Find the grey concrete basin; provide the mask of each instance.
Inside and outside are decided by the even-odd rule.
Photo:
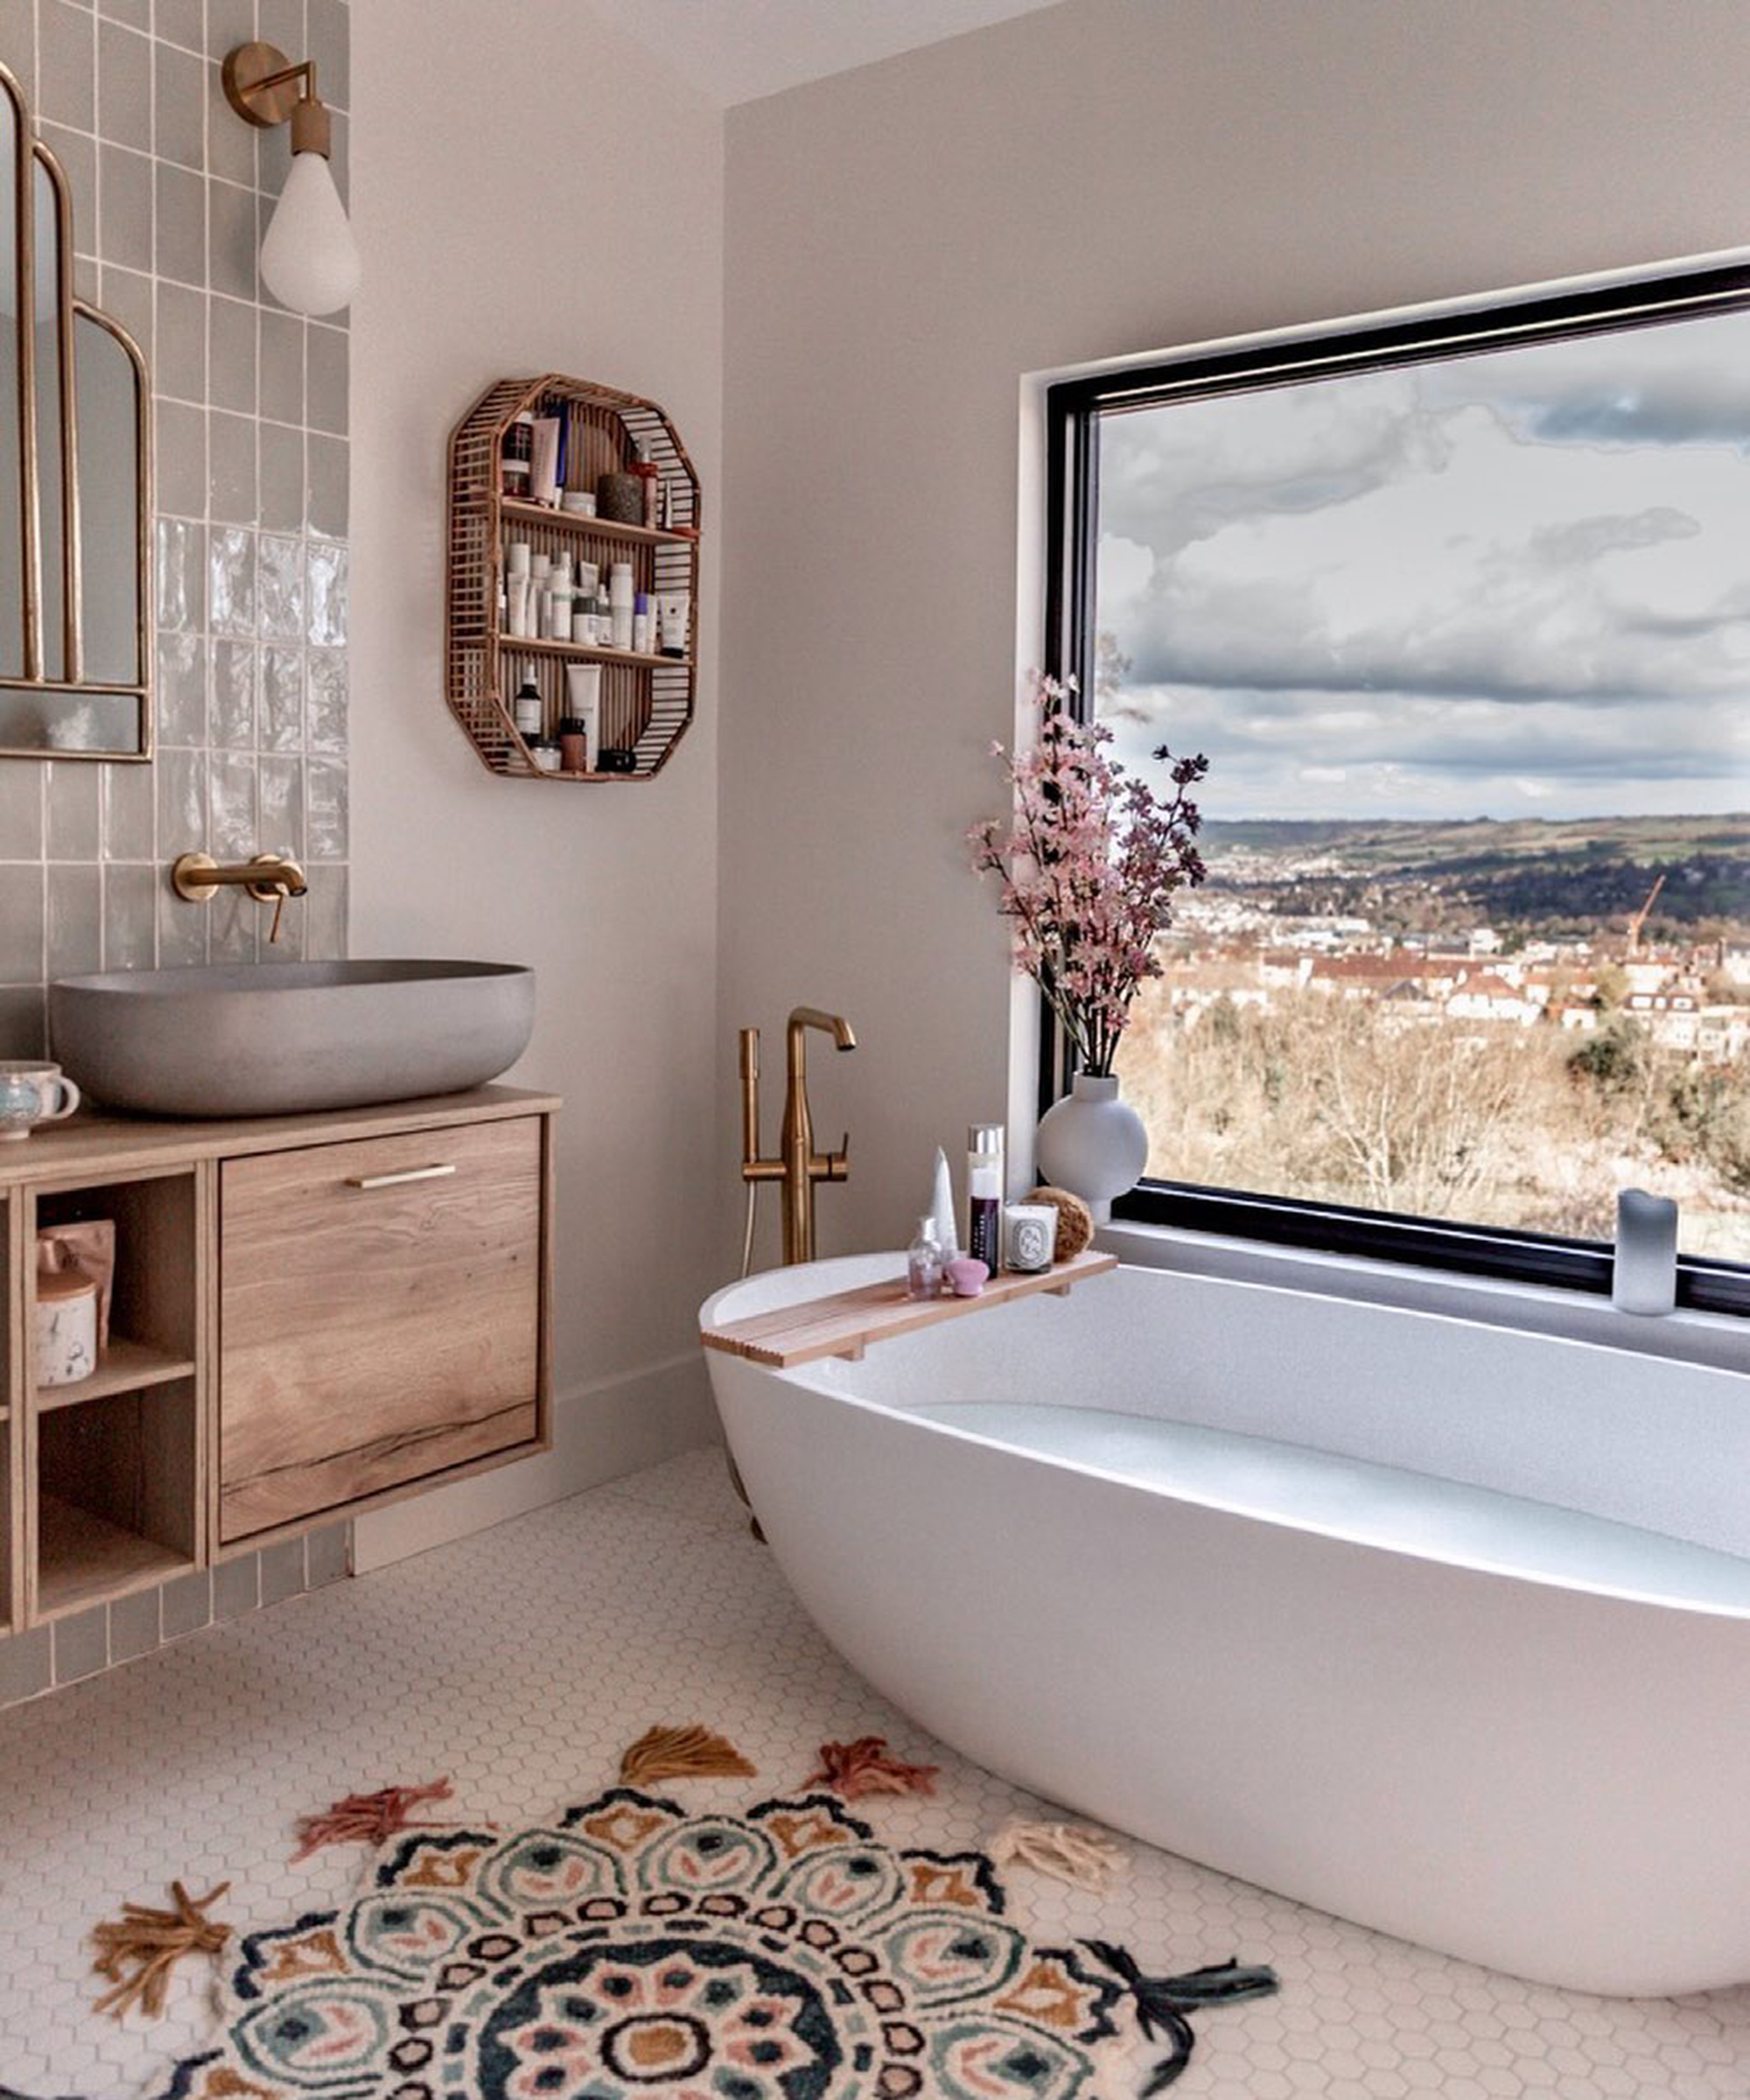
[[[54,1056],[86,1093],[111,1110],[190,1118],[245,1116],[340,1109],[462,1090],[494,1079],[514,1063],[527,1045],[534,1018],[534,972],[521,966],[475,962],[363,960],[168,969],[73,977],[52,984],[48,1007]]]

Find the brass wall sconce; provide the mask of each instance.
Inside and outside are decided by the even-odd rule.
[[[335,312],[350,303],[362,274],[359,251],[329,167],[332,129],[330,113],[318,94],[315,61],[290,62],[284,52],[267,43],[253,42],[235,47],[224,60],[222,80],[227,97],[237,115],[261,130],[290,122],[292,160],[290,172],[262,243],[260,263],[263,281],[280,304],[299,313],[319,316]]]

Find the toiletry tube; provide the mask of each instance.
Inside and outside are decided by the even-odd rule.
[[[656,602],[662,654],[683,659],[687,654],[690,603],[690,593],[687,592],[658,593]]]
[[[602,665],[581,663],[566,666],[567,716],[583,723],[584,741],[584,769],[593,773],[599,767]]]
[[[506,545],[507,573],[513,577],[519,576],[527,577],[530,571],[531,550],[529,542],[523,541],[512,541]]]
[[[530,500],[552,508],[557,505],[559,486],[561,423],[558,417],[542,416],[535,422],[531,474]]]
[[[508,578],[507,586],[507,631],[512,637],[523,638],[528,636],[531,583],[528,573],[513,572]]]
[[[536,552],[530,556],[529,573],[533,581],[537,584],[543,584],[552,566],[551,557],[543,553]]]
[[[635,595],[632,631],[632,648],[636,654],[648,654],[652,653],[651,615],[648,597],[643,592]]]

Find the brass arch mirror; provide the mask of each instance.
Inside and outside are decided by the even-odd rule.
[[[18,80],[0,65],[0,755],[149,760],[151,751],[148,555],[150,510],[150,390],[143,356],[126,331],[73,292],[73,232],[68,184],[52,154],[38,142]]]

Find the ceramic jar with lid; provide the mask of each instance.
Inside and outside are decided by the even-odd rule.
[[[99,1363],[99,1285],[56,1241],[46,1239],[38,1242],[34,1331],[36,1383],[39,1390],[75,1383],[94,1374]]]

